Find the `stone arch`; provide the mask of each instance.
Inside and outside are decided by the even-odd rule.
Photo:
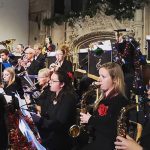
[[[98,32],[92,32],[84,35],[80,37],[79,37],[72,42],[72,48],[73,48],[77,47],[75,48],[80,49],[88,48],[91,43],[104,40],[111,40],[113,43],[115,40],[115,32],[104,31],[100,31]]]

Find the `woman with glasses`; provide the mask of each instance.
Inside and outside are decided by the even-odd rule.
[[[47,149],[54,150],[71,150],[72,144],[71,138],[68,133],[70,126],[74,123],[76,110],[76,96],[72,87],[68,79],[69,78],[67,74],[65,72],[58,70],[51,75],[51,79],[49,83],[50,85],[50,90],[55,93],[53,93],[49,98],[45,100],[48,104],[43,107],[41,107],[41,116],[33,115],[33,120],[35,121],[42,132],[42,143]]]

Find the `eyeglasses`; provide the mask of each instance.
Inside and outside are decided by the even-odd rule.
[[[59,82],[61,81],[55,80],[51,80],[48,82],[53,83]]]
[[[32,53],[25,53],[26,55],[29,54],[34,54]]]

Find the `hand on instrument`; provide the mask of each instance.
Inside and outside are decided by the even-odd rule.
[[[80,115],[80,121],[81,125],[83,123],[88,123],[89,120],[91,116],[89,113],[85,113],[87,114],[81,112]]]
[[[115,148],[118,150],[142,150],[143,148],[135,141],[129,136],[127,134],[126,138],[119,136],[118,135],[116,139],[117,141],[115,143]]]

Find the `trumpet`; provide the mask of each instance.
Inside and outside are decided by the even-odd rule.
[[[90,94],[95,90],[99,88],[99,85],[97,85],[93,83],[94,84],[90,85],[90,89],[82,95],[82,99],[80,103],[80,107],[79,111],[83,113],[87,113],[88,112],[88,108],[86,100],[89,95]],[[72,125],[69,129],[69,135],[74,138],[78,137],[81,133],[81,132],[85,132],[86,130],[85,124],[79,124],[79,121],[77,121],[77,124]]]

